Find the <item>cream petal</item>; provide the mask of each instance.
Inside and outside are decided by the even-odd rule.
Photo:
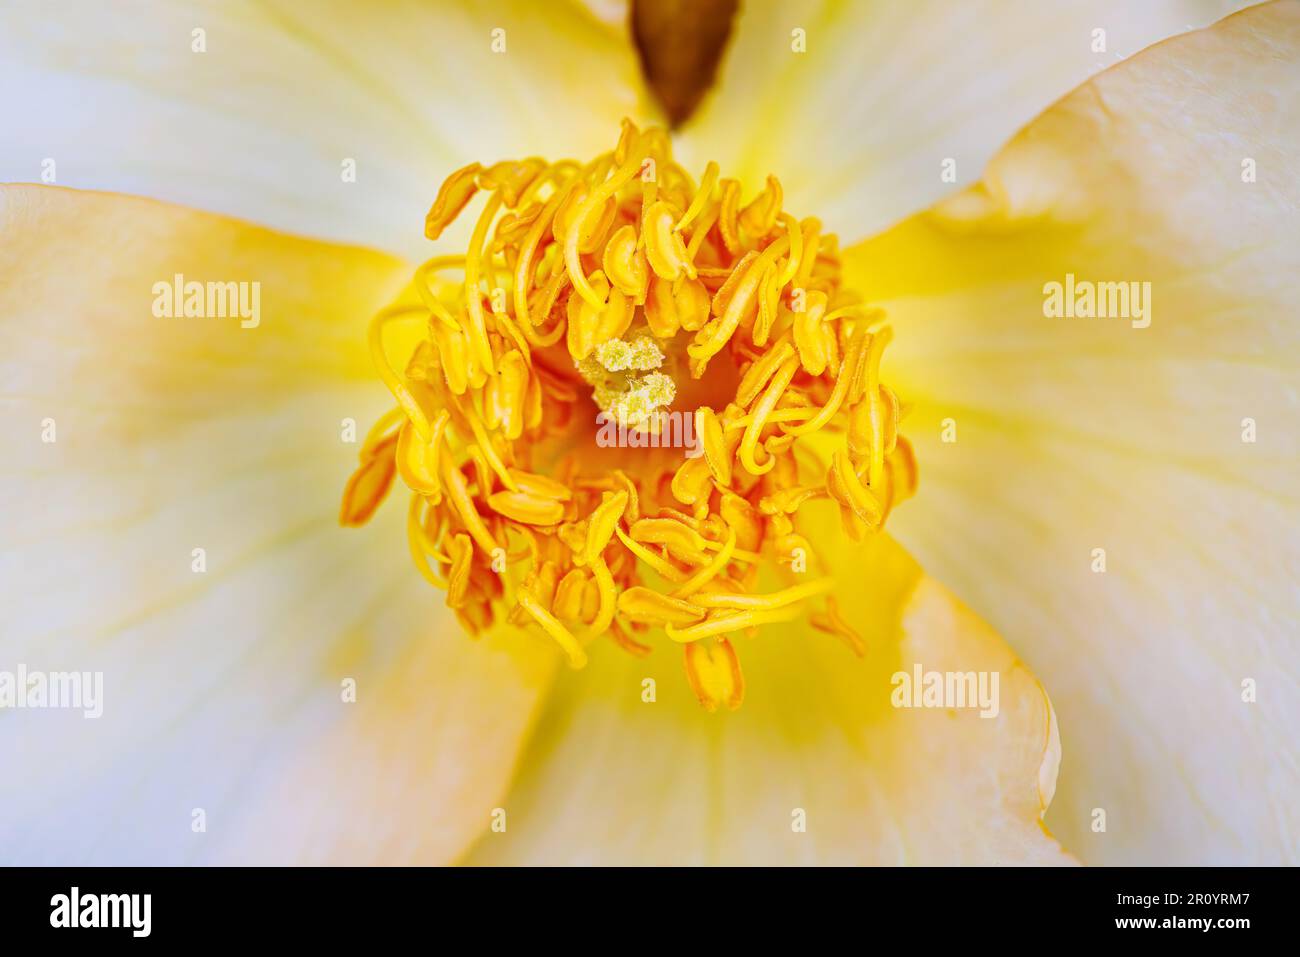
[[[443,0],[433,3],[302,0],[106,4],[75,0],[52,11],[44,3],[18,1],[0,11],[0,180],[42,182],[49,162],[59,185],[137,193],[234,215],[285,230],[394,250],[415,258],[427,256],[422,219],[444,177],[465,164],[540,155],[586,159],[613,146],[621,117],[645,112],[635,55],[623,28],[602,21],[580,4]],[[355,181],[345,180],[347,161],[355,163]],[[200,29],[206,52],[193,52]]]
[[[1011,5],[995,0],[954,4],[943,0],[874,3],[800,0],[787,3],[743,3],[715,90],[683,132],[680,153],[696,167],[711,159],[755,190],[769,173],[782,178],[787,208],[801,216],[815,215],[847,241],[866,237],[978,178],[988,159],[1024,123],[1090,75],[1160,39],[1208,23],[1241,4],[1225,0],[1161,0],[1154,2],[1047,0]]]
[[[765,626],[756,638],[733,637],[745,674],[745,701],[738,711],[710,715],[700,707],[685,680],[680,649],[658,633],[650,657],[634,658],[606,643],[594,646],[588,670],[560,678],[506,802],[505,828],[484,833],[467,862],[473,864],[1064,864],[1071,860],[1041,826],[1040,817],[1050,799],[1060,752],[1051,706],[1042,687],[996,636],[883,535],[864,549],[833,548],[841,610],[867,641],[867,655],[858,660],[840,639],[799,624]],[[918,663],[927,670],[999,673],[999,714],[986,720],[978,712],[892,708],[892,675]],[[819,524],[828,543],[840,537],[828,521]]]
[[[0,715],[0,859],[21,863],[342,862],[439,862],[453,857],[490,821],[550,673],[554,655],[538,642],[504,638],[475,646],[414,572],[402,547],[402,504],[388,503],[371,529],[339,529],[338,496],[360,446],[344,441],[345,418],[365,425],[390,402],[366,370],[365,318],[406,280],[407,267],[381,254],[305,241],[147,200],[37,187],[0,188],[0,363],[5,531],[0,547],[0,670],[103,672],[101,718],[64,710],[8,710]],[[178,274],[197,281],[260,282],[260,323],[243,329],[238,318],[156,318],[153,286]],[[344,680],[356,681],[356,703],[344,702]],[[202,809],[206,832],[193,831],[193,810]],[[195,548],[202,548],[205,570],[197,574]]]
[[[1116,864],[1235,864],[1296,862],[1300,821],[1294,728],[1300,725],[1297,685],[1300,543],[1297,493],[1300,263],[1300,4],[1280,3],[1250,9],[1207,30],[1170,40],[1094,79],[1037,119],[993,161],[982,184],[846,254],[859,287],[892,314],[897,332],[884,373],[916,407],[902,428],[916,443],[921,475],[919,497],[896,515],[893,528],[924,565],[988,618],[1051,688],[1068,746],[1050,825],[1088,863]],[[1068,274],[1078,282],[1150,282],[1147,318],[1047,318],[1048,283],[1066,284]]]

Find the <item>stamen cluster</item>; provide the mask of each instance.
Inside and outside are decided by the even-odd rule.
[[[406,526],[412,559],[473,635],[504,618],[551,636],[575,668],[587,663],[586,643],[604,634],[635,655],[651,651],[645,641],[657,627],[684,647],[687,676],[705,708],[738,707],[744,688],[737,653],[726,636],[804,615],[804,603],[830,591],[830,578],[804,574],[816,551],[800,529],[800,509],[821,498],[837,504],[844,533],[857,540],[881,528],[891,508],[915,491],[917,472],[910,446],[898,433],[901,402],[878,378],[881,355],[892,334],[882,315],[842,287],[837,242],[814,217],[797,220],[783,209],[782,185],[774,178],[743,207],[740,184],[709,163],[698,184],[673,160],[667,135],[625,122],[617,147],[586,164],[528,159],[459,169],[444,182],[426,220],[426,235],[435,240],[480,191],[487,194],[465,256],[437,256],[418,268],[410,291],[371,323],[370,340],[376,367],[398,404],[372,427],[342,499],[341,522],[353,526],[367,522],[399,474],[411,492]],[[704,453],[692,457],[670,448],[596,449],[599,412],[632,430],[650,431],[668,408],[690,417]],[[842,638],[860,655],[865,645],[828,596],[809,622]],[[397,362],[385,335],[418,320],[424,326]],[[779,591],[757,593],[764,567],[793,582]]]

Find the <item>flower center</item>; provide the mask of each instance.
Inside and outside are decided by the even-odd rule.
[[[740,184],[709,162],[698,185],[673,159],[667,135],[625,122],[617,147],[587,164],[529,159],[462,168],[444,182],[426,220],[426,236],[435,240],[481,190],[488,194],[465,256],[438,256],[420,266],[407,293],[371,322],[370,341],[376,368],[398,403],[372,427],[343,495],[340,523],[359,526],[369,519],[399,474],[411,492],[406,529],[413,563],[474,635],[503,618],[554,639],[575,669],[586,665],[588,642],[606,635],[629,653],[648,654],[658,633],[683,646],[688,679],[705,708],[739,707],[745,684],[730,637],[807,614],[811,625],[839,636],[859,655],[865,651],[861,636],[841,617],[799,519],[802,507],[819,498],[838,504],[843,532],[856,541],[880,529],[892,507],[915,491],[918,472],[910,446],[898,433],[900,401],[878,378],[881,355],[892,334],[882,315],[843,287],[836,239],[814,218],[798,220],[784,210],[781,184],[774,178],[743,207]],[[786,579],[786,587],[760,591],[762,572]]]

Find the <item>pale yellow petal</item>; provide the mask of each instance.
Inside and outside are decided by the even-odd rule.
[[[840,639],[800,623],[766,626],[756,638],[733,637],[745,674],[745,702],[736,712],[710,714],[701,709],[684,678],[680,649],[659,637],[649,658],[634,658],[605,642],[595,647],[587,671],[560,678],[506,803],[505,829],[486,832],[467,861],[478,864],[1069,864],[1069,859],[1041,827],[1040,816],[1050,800],[1061,750],[1047,694],[998,637],[883,536],[865,549],[834,548],[840,609],[868,644],[865,658],[856,658]],[[919,663],[927,670],[998,673],[1000,707],[996,717],[981,718],[979,712],[894,708],[892,676]],[[836,537],[828,521],[822,524],[828,544]]]
[[[998,0],[953,3],[949,0],[786,0],[743,3],[715,91],[685,130],[681,152],[703,163],[712,158],[757,191],[768,173],[782,177],[788,208],[819,217],[847,242],[866,237],[978,178],[986,162],[1006,140],[1037,113],[1091,75],[1165,37],[1207,24],[1240,4],[1226,0],[1092,0],[1040,0],[1013,4]]]
[[[902,428],[916,443],[922,479],[918,498],[896,513],[891,527],[924,564],[990,620],[1050,687],[1067,739],[1067,753],[1050,825],[1087,863],[1202,864],[1295,863],[1300,825],[1296,747],[1300,543],[1298,378],[1300,366],[1300,4],[1279,3],[1251,9],[1206,30],[1167,41],[1090,82],[1040,117],[995,158],[981,185],[848,254],[861,288],[890,312],[897,331],[886,374],[915,409]],[[1150,283],[1149,314],[1124,318],[1048,318],[1045,285],[1077,280]]]
[[[626,28],[600,19],[580,4],[557,0],[541,4],[524,0],[404,2],[397,0],[192,0],[182,3],[130,0],[109,5],[87,0],[50,4],[18,0],[0,13],[0,179],[138,193],[245,218],[279,228],[424,257],[423,218],[443,178],[462,165],[530,156],[585,158],[612,147],[622,116],[639,114],[646,102]]]
[[[299,241],[218,217],[126,197],[33,187],[0,190],[0,425],[4,533],[0,543],[0,670],[103,672],[102,717],[86,720],[79,711],[7,710],[0,717],[0,751],[12,773],[0,774],[0,858],[13,863],[445,862],[489,822],[552,666],[550,649],[521,639],[471,643],[412,569],[400,542],[402,505],[391,502],[371,529],[338,528],[338,495],[360,448],[345,435],[349,418],[364,426],[389,403],[364,354],[366,316],[407,279],[407,267],[385,256],[352,248]],[[198,281],[260,282],[259,324],[243,329],[240,318],[155,317],[153,285],[179,275]],[[356,704],[344,698],[354,680]]]

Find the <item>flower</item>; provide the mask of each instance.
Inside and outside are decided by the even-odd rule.
[[[866,6],[842,13],[755,6],[740,13],[714,89],[674,140],[684,170],[716,162],[756,195],[768,171],[781,177],[782,205],[843,236],[842,285],[887,315],[895,332],[881,376],[911,408],[903,427],[925,477],[917,495],[859,547],[824,522],[815,536],[838,583],[819,622],[867,651],[861,659],[805,616],[738,640],[747,694],[735,714],[704,714],[659,633],[643,659],[602,640],[576,649],[590,660],[573,672],[540,634],[494,628],[472,643],[408,563],[404,508],[381,508],[363,531],[343,533],[332,523],[352,429],[386,413],[366,352],[364,320],[409,294],[410,267],[389,254],[313,241],[150,200],[22,185],[0,192],[8,499],[18,505],[5,540],[5,656],[52,670],[104,671],[104,715],[94,723],[27,711],[5,715],[0,740],[26,770],[0,784],[5,859],[79,861],[696,861],[1057,862],[1069,859],[1042,825],[1061,759],[1054,703],[1069,745],[1052,827],[1084,861],[1237,862],[1294,858],[1293,700],[1277,670],[1294,646],[1294,502],[1295,218],[1297,4],[1275,2],[1157,45],[1091,78],[995,151],[996,145],[1095,66],[1059,52],[1083,44],[1099,14],[1005,25],[968,6],[936,73],[915,69],[939,41],[907,22],[877,23]],[[396,251],[415,250],[431,182],[474,161],[599,155],[622,116],[654,117],[622,31],[578,7],[448,6],[391,20],[372,7],[307,21],[288,3],[269,15],[162,9],[149,18],[119,17],[50,32],[34,17],[7,28],[6,85],[35,97],[6,132],[4,155],[51,161],[84,184],[125,188]],[[1044,285],[1067,277],[1152,282],[1150,327],[1043,315]],[[916,669],[1000,675],[998,716],[891,707],[893,677]],[[171,280],[260,283],[260,321],[152,315],[150,289]],[[548,477],[482,463],[518,499],[501,500],[504,514],[532,515]],[[584,369],[613,407],[629,386],[620,354]],[[1173,22],[1126,23],[1129,52],[1192,17],[1180,7]],[[728,704],[728,669],[709,659],[693,675]],[[971,186],[890,227],[895,219],[940,199],[945,158]],[[465,541],[447,545],[448,571],[465,570]],[[1006,40],[1005,69],[988,70],[994,37]],[[963,79],[921,105],[938,75]],[[465,250],[472,237],[451,231],[444,248]],[[415,344],[387,342],[384,354],[407,357]],[[1243,443],[1244,418],[1268,438]]]

